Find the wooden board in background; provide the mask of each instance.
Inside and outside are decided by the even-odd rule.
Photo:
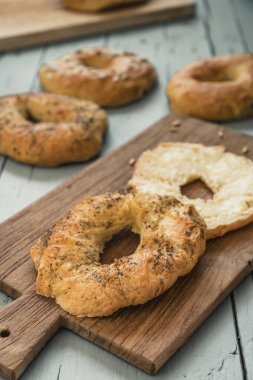
[[[97,14],[88,14],[75,12],[64,8],[60,0],[0,0],[0,51],[57,41],[78,36],[82,36],[94,34],[107,31],[110,31],[163,21],[193,16],[195,8],[195,0],[150,0],[149,2],[138,5],[130,5],[122,9],[118,9],[107,11]]]
[[[199,142],[209,145],[222,143],[218,134],[219,127],[189,118],[182,119],[182,124],[177,133],[170,132],[171,123],[175,117],[171,115],[163,119],[123,146],[92,164],[39,200],[2,224],[0,228],[1,251],[0,256],[0,289],[8,294],[20,298],[0,310],[0,374],[14,380],[22,373],[29,363],[59,328],[64,326],[149,373],[156,373],[166,361],[193,333],[215,308],[252,269],[253,259],[253,224],[218,239],[208,242],[207,251],[194,270],[187,276],[181,279],[165,294],[143,305],[124,309],[107,318],[90,318],[78,319],[66,314],[55,305],[54,301],[34,294],[35,270],[27,252],[36,239],[75,204],[85,196],[118,189],[125,186],[132,173],[133,168],[129,164],[129,159],[133,157],[137,158],[145,149],[152,148],[162,141],[178,141]],[[247,145],[250,150],[249,156],[253,159],[253,139],[229,130],[224,130],[224,137],[222,141],[228,150],[240,154],[242,146]],[[136,236],[129,234],[117,240],[108,250],[116,258],[124,248],[125,254],[131,254],[137,243]]]

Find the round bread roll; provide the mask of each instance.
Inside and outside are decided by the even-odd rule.
[[[117,6],[124,6],[130,4],[132,4],[144,2],[149,0],[63,0],[64,5],[69,8],[74,10],[88,12],[98,12],[105,9],[110,8]]]
[[[253,54],[243,54],[233,56],[217,57],[205,60],[201,60],[193,63],[187,66],[174,75],[169,82],[167,88],[167,94],[170,101],[171,109],[175,112],[196,117],[201,119],[222,121],[238,119],[249,117],[253,115]]]
[[[156,74],[154,69],[148,61],[131,53],[116,51],[105,48],[85,48],[61,57],[43,65],[39,73],[40,81],[43,88],[47,91],[53,93],[74,96],[83,99],[92,101],[100,105],[109,107],[122,105],[133,101],[139,98],[154,85],[156,78]]]
[[[247,158],[226,152],[224,146],[217,146],[207,147],[200,144],[180,143],[162,143],[153,150],[144,152],[136,163],[134,175],[128,184],[136,191],[143,193],[174,196],[185,204],[192,204],[207,224],[207,235],[208,239],[223,235],[227,232],[241,227],[253,221],[253,162]],[[202,180],[213,193],[213,198],[205,200],[200,198],[194,199],[190,199],[181,193],[181,186],[198,179]]]
[[[206,226],[193,207],[184,205],[172,197],[162,197],[155,195],[135,195],[128,192],[122,191],[114,193],[109,193],[85,199],[74,208],[67,217],[61,220],[49,231],[43,236],[31,250],[31,255],[38,272],[36,283],[36,293],[49,297],[53,297],[60,306],[69,313],[81,317],[106,316],[125,306],[141,304],[159,295],[174,284],[178,277],[186,275],[194,266],[205,250]],[[125,228],[131,228],[135,233],[140,234],[140,244],[132,255],[117,259],[110,264],[101,264],[100,259],[105,243],[116,233]]]
[[[54,166],[66,163],[77,162],[81,162],[89,159],[98,154],[101,149],[103,140],[103,136],[107,128],[107,118],[106,113],[99,108],[96,104],[67,97],[40,93],[28,93],[0,98],[0,153],[10,157],[21,162],[41,166]]]

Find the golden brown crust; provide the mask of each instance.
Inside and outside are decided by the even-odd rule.
[[[185,204],[192,204],[196,209],[205,221],[207,226],[207,238],[209,239],[224,235],[227,232],[241,227],[253,221],[253,162],[246,158],[225,151],[224,146],[217,146],[207,147],[200,144],[182,143],[177,143],[170,142],[160,144],[153,150],[144,152],[136,163],[133,178],[129,181],[129,185],[136,191],[145,193],[174,196]],[[190,199],[181,193],[181,186],[198,179],[202,180],[213,193],[213,198],[205,200],[200,198]]]
[[[230,120],[248,117],[253,115],[253,54],[242,54],[233,56],[217,57],[192,63],[174,75],[169,82],[167,88],[167,92],[170,102],[171,108],[174,112],[208,120]]]
[[[39,73],[40,81],[42,86],[46,91],[58,94],[74,96],[83,99],[92,101],[103,106],[119,106],[133,101],[139,98],[154,85],[156,78],[155,70],[147,60],[130,53],[103,48],[85,48],[61,57],[43,65]]]
[[[117,6],[124,6],[129,4],[133,4],[148,1],[146,0],[63,0],[64,5],[69,8],[74,10],[88,12],[97,12],[105,9],[110,8]]]
[[[116,192],[85,199],[74,208],[67,217],[58,222],[31,250],[31,255],[38,272],[36,287],[37,293],[54,298],[62,308],[72,314],[79,316],[105,316],[111,314],[120,308],[132,305],[141,304],[157,296],[173,285],[177,278],[186,274],[191,270],[205,249],[206,228],[204,223],[192,206],[185,206],[173,197],[162,197],[155,195],[135,195],[130,192]],[[114,260],[113,264],[100,264],[100,258],[105,242],[111,239],[112,235],[126,227],[131,229],[136,233],[140,234],[140,243],[133,255]]]
[[[55,166],[65,163],[85,161],[96,155],[101,149],[103,140],[103,136],[107,128],[107,115],[97,105],[90,102],[81,101],[73,98],[40,93],[28,93],[15,96],[4,97],[0,99],[0,152],[18,161],[39,166]]]

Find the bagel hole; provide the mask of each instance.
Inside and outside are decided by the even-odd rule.
[[[185,185],[181,186],[181,193],[191,199],[195,199],[200,198],[205,200],[210,199],[212,199],[214,194],[210,188],[201,180],[199,179],[200,180],[195,180],[192,182],[188,183]]]
[[[218,82],[216,83],[222,82],[226,82],[234,80],[235,79],[225,73],[218,73],[212,74],[214,73],[210,73],[208,74],[199,74],[194,76],[194,79],[200,82]]]
[[[26,112],[25,117],[26,120],[31,122],[33,123],[37,123],[39,121],[27,108]]]
[[[91,68],[100,69],[105,69],[109,68],[111,64],[111,60],[106,59],[101,55],[98,55],[94,56],[88,57],[81,59],[81,63],[86,66]]]
[[[105,70],[109,69],[111,70],[115,73],[124,73],[124,70],[126,70],[129,64],[129,59],[124,57],[119,56],[111,57],[105,57],[102,55],[98,55],[94,56],[82,58],[80,59],[81,63],[87,67],[94,68],[92,69]]]
[[[136,249],[140,242],[140,238],[138,234],[133,233],[130,229],[124,229],[113,236],[111,240],[106,243],[103,253],[101,256],[101,264],[108,264],[113,263],[114,259],[118,259],[125,256],[129,256],[134,253]]]

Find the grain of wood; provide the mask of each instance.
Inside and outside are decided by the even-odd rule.
[[[198,48],[201,50],[209,48],[205,36],[204,31],[197,19],[182,26],[182,32],[177,24],[170,25],[171,32],[177,34],[177,48],[184,41],[182,50],[173,54],[168,48],[166,34],[164,33],[165,27],[156,26],[151,29],[139,29],[131,32],[118,33],[109,38],[108,42],[110,47],[133,50],[137,53],[148,57],[155,64],[159,74],[160,86],[152,93],[148,97],[137,103],[115,111],[110,112],[110,120],[111,128],[105,149],[108,150],[145,128],[148,123],[163,115],[167,109],[167,101],[164,95],[164,89],[168,74],[166,65],[168,61],[174,63],[175,69],[180,67],[183,64],[182,59],[188,58],[189,61],[196,58],[196,41],[201,38]],[[173,371],[173,377],[176,371],[178,378],[183,378],[184,368],[187,367],[187,374],[195,380],[195,373],[199,373],[199,376],[204,378],[209,372],[209,368],[219,367],[220,359],[228,356],[231,349],[235,344],[235,340],[233,334],[233,322],[231,316],[231,312],[228,302],[222,306],[223,314],[230,316],[229,320],[224,318],[224,326],[219,328],[222,343],[220,346],[220,355],[217,354],[217,343],[214,333],[210,332],[206,334],[203,328],[203,339],[199,338],[200,342],[209,341],[208,349],[201,345],[202,350],[198,349],[198,357],[201,362],[206,364],[199,367],[199,361],[188,360],[186,367],[184,364],[186,357],[192,355],[191,345],[188,345],[188,349],[184,350],[185,354],[174,357],[167,368],[178,368]],[[239,378],[240,369],[238,357],[231,357],[230,362],[230,376]],[[114,368],[118,374],[123,363],[114,358]],[[201,359],[203,351],[207,357],[212,359],[208,360]],[[61,376],[64,376],[64,369],[69,373],[66,367],[62,366]],[[101,357],[107,357],[105,353],[98,351]],[[127,367],[132,375],[134,377],[131,367]],[[52,47],[52,56],[58,54],[58,50],[55,54]],[[226,367],[219,372],[223,375]],[[111,377],[110,372],[106,372],[106,376]],[[172,40],[171,47],[175,46]],[[138,375],[144,378],[145,374]],[[124,111],[124,118],[121,116]],[[166,377],[166,372],[162,375]]]
[[[240,379],[241,375],[238,369],[239,357],[235,350],[234,329],[231,320],[231,306],[227,300],[194,336],[169,362],[157,376],[160,379],[171,378],[176,379],[205,380],[210,378],[219,379]],[[25,380],[41,379],[46,380],[57,379],[59,374],[61,379],[81,380],[84,373],[92,379],[149,379],[146,375],[111,355],[67,331],[58,334],[50,344],[22,377]],[[159,34],[153,33],[158,43],[162,44],[163,54],[155,58],[155,63],[162,66],[167,80],[169,76],[169,62],[173,70],[177,70],[186,62],[208,54],[210,42],[207,37],[205,29],[201,26],[202,14],[197,19],[188,23],[182,22],[170,24],[169,28],[171,32],[168,42],[164,41]],[[32,200],[45,193],[71,174],[72,167],[63,167],[54,172],[35,169],[29,182],[22,187],[19,192],[8,192],[8,176],[0,184],[0,189],[4,185],[6,197],[0,199],[1,211],[0,215],[2,220],[13,214],[16,203],[21,202],[27,204]],[[147,102],[148,107],[140,107],[141,103],[131,106],[117,110],[111,114],[118,116],[111,121],[113,129],[108,136],[106,150],[110,150],[115,144],[127,139],[127,132],[128,124],[132,128],[136,116],[131,119],[131,123],[127,122],[129,116],[135,109],[135,115],[138,115],[137,129],[141,122],[143,129],[148,125],[142,122],[142,116],[146,120],[160,117],[158,105],[155,113],[149,111],[151,102]],[[249,318],[242,319],[242,326],[241,330],[243,346],[247,348],[246,353],[250,359],[252,354],[250,333],[251,319],[252,315],[248,298],[250,293],[244,292],[244,299],[240,298],[241,306],[237,308],[239,317],[240,310],[245,311],[248,304]],[[29,59],[23,61],[19,59],[30,52],[23,52],[18,55],[19,65],[19,76],[14,77],[17,83],[26,83],[26,73],[35,71]],[[16,66],[9,70],[9,53],[5,58],[5,65],[1,66],[1,93],[11,93],[6,77],[11,78],[11,74],[16,71]],[[224,48],[232,44],[222,36],[227,34],[229,39],[229,30],[230,18],[224,17],[217,26],[222,33],[217,35],[224,43]],[[149,32],[145,55],[154,54],[148,49],[153,49],[155,43],[151,41],[153,27],[140,30],[145,42],[145,31]],[[252,121],[243,121],[228,126],[252,134]],[[128,35],[124,33],[123,43],[131,46],[135,41],[135,32]],[[53,56],[58,55],[58,47],[62,46],[63,51],[65,44],[50,47]],[[161,101],[163,101],[163,89],[166,82],[162,78],[159,91]],[[214,6],[217,10],[213,18],[218,17],[220,1],[215,1]],[[206,14],[206,22],[209,27],[210,14]],[[243,24],[244,14],[243,9],[240,14],[240,19]],[[166,35],[166,26],[161,26],[161,32]],[[16,175],[23,176],[19,171],[19,164],[17,164]],[[236,3],[243,8],[245,4],[244,0]],[[114,36],[109,36],[109,43],[113,45]],[[252,12],[246,11],[246,16],[249,20]],[[240,37],[239,32],[234,43],[238,44]],[[252,362],[248,360],[248,366],[252,372]],[[120,48],[120,34],[116,41]],[[90,42],[90,38],[83,40],[85,44]],[[67,49],[72,50],[70,42]],[[247,33],[251,36],[251,27]],[[200,2],[197,7],[203,7]],[[2,213],[3,204],[5,207]]]
[[[30,51],[19,54],[14,52],[3,55],[0,60],[0,71],[5,74],[0,76],[0,95],[5,95],[29,91],[32,88],[33,82],[36,76],[36,70],[40,61],[42,52],[41,48],[37,48]],[[21,209],[27,204],[29,197],[23,198],[20,194],[21,189],[25,186],[27,187],[31,173],[31,169],[29,166],[18,164],[11,160],[1,156],[2,164],[4,166],[4,170],[0,174],[0,191],[1,209],[0,220],[4,219],[16,212],[16,208]],[[8,202],[12,197],[16,199],[16,203]],[[22,69],[22,76],[20,73]],[[28,193],[26,189],[26,195]]]
[[[253,4],[249,2],[232,2],[232,6],[230,0],[225,0],[221,2],[218,0],[213,0],[207,2],[209,11],[207,15],[210,35],[216,54],[238,54],[242,52],[249,51],[249,47],[251,43],[253,34],[251,29],[251,38],[249,38],[249,16],[245,17],[245,9],[248,14],[253,15]],[[234,315],[236,326],[236,333],[239,337],[237,345],[241,345],[241,360],[243,373],[245,378],[253,379],[253,334],[252,330],[253,320],[253,309],[251,301],[253,294],[253,285],[252,278],[250,275],[246,281],[234,293],[235,304],[234,309]],[[229,123],[225,125],[237,130],[240,128],[242,132],[248,132],[252,133],[252,120],[249,120],[244,123]],[[240,31],[245,29],[245,34]],[[243,25],[240,24],[243,19]],[[243,130],[241,126],[243,124]]]
[[[72,37],[88,35],[101,32],[109,31],[162,21],[188,17],[194,13],[195,4],[195,0],[152,0],[146,3],[134,6],[130,6],[124,9],[104,12],[97,14],[89,14],[74,12],[64,8],[60,1],[40,0],[31,3],[24,0],[18,0],[17,2],[5,0],[0,0],[1,15],[0,16],[0,50],[8,50],[14,48],[28,46],[38,43],[47,43]]]
[[[84,164],[78,164],[49,169],[41,168],[33,168],[28,165],[24,165],[7,158],[5,165],[5,169],[0,177],[0,190],[1,208],[0,221],[2,221],[24,207],[29,203],[37,199],[51,189],[68,177],[72,175],[86,165]],[[4,70],[7,76],[1,77],[0,81],[3,90],[6,86],[4,82],[8,77],[8,88],[9,93],[32,91],[39,91],[40,89],[37,77],[37,71],[44,60],[45,61],[49,60],[54,56],[65,54],[71,50],[81,47],[85,42],[81,41],[77,41],[73,44],[60,44],[51,50],[49,49],[36,48],[26,53],[16,54],[7,53],[0,61],[0,69]],[[94,37],[86,44],[99,45],[105,40],[99,37]],[[20,72],[16,70],[16,66],[22,67],[24,75],[20,75]],[[11,198],[16,199],[15,204],[7,200]]]
[[[197,59],[202,59],[211,55],[211,50],[209,39],[207,38],[206,23],[206,18],[208,18],[204,4],[199,2],[198,5],[198,19],[188,21],[183,24],[170,24],[163,30],[166,37],[166,44],[170,58],[167,62],[168,68],[168,77],[173,74],[180,68],[189,63]],[[200,379],[206,379],[209,372],[210,376],[219,376],[222,378],[232,377],[241,379],[241,370],[239,356],[234,356],[230,357],[231,348],[236,346],[236,337],[231,310],[231,306],[228,302],[222,305],[224,318],[230,328],[218,330],[223,354],[222,356],[216,355],[217,343],[216,326],[214,325],[211,333],[211,327],[208,335],[209,344],[206,353],[206,357],[212,356],[216,358],[216,363],[211,365],[203,361],[200,370],[197,362],[191,362],[191,368],[194,368]],[[219,368],[220,358],[230,358],[229,367],[224,366],[214,374],[209,368]],[[182,364],[175,359],[177,368]],[[206,337],[203,333],[203,339]],[[192,376],[193,380],[196,377]],[[183,374],[181,373],[182,379]]]
[[[122,108],[109,111],[110,119],[110,129],[108,139],[105,148],[105,152],[110,151],[112,147],[115,147],[144,130],[149,125],[164,115],[168,112],[168,107],[166,97],[164,96],[165,68],[164,56],[166,56],[166,42],[163,35],[161,26],[156,26],[149,30],[141,28],[137,30],[114,34],[113,38],[109,38],[107,45],[111,48],[127,50],[148,58],[155,67],[157,71],[160,85],[158,85],[148,94],[138,101]],[[124,118],[121,117],[124,113]]]
[[[192,334],[207,317],[210,313],[249,272],[253,263],[251,251],[252,239],[252,225],[221,238],[209,242],[206,254],[190,275],[180,280],[164,295],[144,305],[125,309],[108,318],[85,318],[81,320],[67,315],[56,306],[53,301],[34,295],[34,285],[35,272],[27,251],[36,239],[59,218],[63,216],[71,206],[88,194],[97,194],[103,191],[115,190],[125,185],[133,169],[127,164],[133,153],[137,158],[143,150],[154,147],[159,141],[174,140],[197,142],[208,144],[217,144],[219,128],[196,120],[182,119],[182,125],[177,135],[170,133],[168,126],[176,119],[171,116],[164,119],[119,149],[96,162],[8,221],[1,225],[0,239],[3,243],[0,259],[1,289],[13,296],[23,293],[24,295],[0,311],[0,330],[7,329],[10,333],[10,337],[0,340],[0,372],[10,378],[16,379],[45,342],[54,334],[61,324],[71,330],[149,373],[155,373],[165,362]],[[227,131],[227,148],[238,154],[238,142],[244,144],[248,137]],[[126,243],[120,239],[113,247],[116,258],[124,245],[125,254],[131,253],[136,244],[134,236],[128,235]],[[248,145],[253,148],[253,139],[248,141]],[[227,262],[228,253],[231,259]],[[22,347],[22,353],[17,347]],[[20,330],[23,334],[17,335]]]
[[[249,0],[243,0],[239,2],[235,0],[232,1],[234,7],[236,11],[236,20],[238,24],[239,31],[241,35],[244,40],[244,42],[248,51],[252,52],[253,50],[252,29],[252,18],[253,6],[251,1]]]

